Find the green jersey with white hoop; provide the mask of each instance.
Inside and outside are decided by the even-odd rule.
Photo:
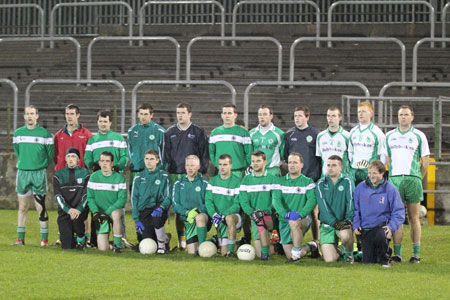
[[[124,208],[127,200],[127,190],[125,177],[116,172],[112,172],[112,174],[108,176],[104,176],[100,170],[93,173],[90,177],[87,187],[87,197],[88,205],[92,213],[105,213],[110,216],[111,216],[112,211]]]
[[[284,132],[273,124],[271,124],[268,129],[264,128],[260,125],[250,130],[251,141],[252,141],[254,152],[259,150],[264,152],[266,156],[267,162],[266,168],[279,167],[281,162],[284,158]]]
[[[16,167],[21,170],[39,170],[47,167],[53,159],[54,153],[54,145],[53,138],[49,131],[38,125],[33,129],[29,129],[25,126],[17,129],[14,133],[13,142],[14,150],[18,160]]]
[[[232,175],[226,179],[222,179],[219,174],[211,178],[206,189],[205,202],[208,213],[212,218],[215,213],[220,213],[226,216],[233,214],[236,214],[240,212],[239,198],[240,184],[241,180],[237,177]]]
[[[339,126],[338,132],[331,133],[328,128],[318,134],[316,145],[316,156],[321,157],[322,159],[322,177],[327,174],[327,161],[330,156],[336,155],[342,158],[343,163],[343,167],[342,172],[347,175],[349,165],[348,156],[348,146],[350,133]]]
[[[262,176],[256,176],[254,171],[244,177],[241,183],[240,189],[239,200],[241,206],[244,212],[249,216],[253,211],[258,209],[264,211],[269,215],[274,214],[274,209],[272,205],[272,198],[277,190],[279,190],[279,178],[272,175],[265,170]]]
[[[350,165],[352,168],[356,168],[357,163],[362,160],[367,160],[369,163],[374,160],[379,160],[382,154],[384,154],[385,140],[385,136],[379,127],[370,122],[368,125],[363,125],[359,124],[350,131],[350,135],[348,149],[349,157],[351,158]]]
[[[230,128],[228,128],[222,125],[214,129],[211,133],[209,141],[209,152],[210,158],[215,167],[218,168],[218,159],[223,154],[229,154],[232,158],[232,170],[241,170],[247,168],[251,162],[251,154],[253,150],[251,139],[249,133],[244,129],[237,125]]]
[[[99,161],[101,153],[104,151],[108,151],[112,153],[114,158],[114,166],[123,171],[127,164],[128,160],[127,145],[124,139],[121,134],[110,130],[105,134],[99,132],[89,139],[86,148],[84,156],[84,160],[87,167],[90,168]]]
[[[420,158],[426,156],[430,155],[430,152],[427,138],[423,132],[411,127],[409,130],[403,133],[397,128],[388,132],[386,136],[386,149],[387,155],[390,159],[389,176],[409,175],[422,178],[420,167]]]

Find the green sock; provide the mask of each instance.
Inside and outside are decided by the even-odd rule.
[[[40,228],[41,240],[45,239],[48,240],[48,228]]]
[[[353,257],[353,249],[351,250],[344,250],[343,255],[344,253],[344,259],[345,259],[350,256],[351,257]]]
[[[85,238],[86,240],[90,240],[90,238],[91,234],[89,233],[85,233]]]
[[[124,244],[123,243],[121,234],[120,236],[118,236],[114,235],[113,239],[113,243],[116,247],[123,248],[124,248]]]
[[[228,239],[228,252],[234,253],[235,245],[235,240]]]
[[[394,255],[402,256],[401,255],[401,251],[402,245],[400,244],[394,244]]]
[[[60,240],[61,234],[60,236],[60,232],[58,232],[58,238],[56,239]]]
[[[261,246],[261,253],[267,255],[269,255],[269,245],[265,245],[267,246]]]
[[[419,257],[420,257],[420,243],[414,243],[412,244],[413,248],[413,255]]]
[[[86,237],[85,236],[81,237],[79,237],[77,236],[76,240],[77,238],[77,243],[79,244],[83,244],[84,246],[86,239]]]
[[[201,244],[206,240],[207,230],[207,228],[205,227],[197,227],[198,244],[200,245]]]
[[[26,227],[17,227],[17,232],[18,238],[22,240],[23,242],[25,239]]]

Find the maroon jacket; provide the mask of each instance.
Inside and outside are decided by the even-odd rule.
[[[67,130],[67,125],[58,131],[54,138],[55,156],[54,154],[55,168],[55,172],[66,167],[65,154],[68,148],[73,147],[78,149],[80,153],[80,160],[78,165],[83,168],[86,168],[85,164],[83,159],[86,146],[88,141],[93,135],[92,133],[81,124],[79,124],[79,128],[75,129],[71,136]]]

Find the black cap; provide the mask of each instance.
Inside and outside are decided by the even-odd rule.
[[[73,147],[71,147],[66,151],[66,155],[65,153],[66,157],[68,154],[74,154],[78,156],[78,159],[80,159],[80,153],[78,149]]]

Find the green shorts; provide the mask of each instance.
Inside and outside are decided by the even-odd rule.
[[[368,177],[368,169],[355,169],[351,168],[349,172],[350,177],[353,181],[355,184],[355,186],[361,182],[366,180]]]
[[[281,176],[281,172],[279,167],[271,167],[273,168],[269,168],[267,169],[268,173],[274,176],[279,177]]]
[[[284,219],[279,221],[280,242],[282,245],[286,244],[290,244],[292,243],[291,234],[289,223],[289,222]],[[306,233],[309,229],[311,225],[312,221],[311,217],[308,215],[305,219],[307,222],[307,226],[306,230],[303,234],[305,235]]]
[[[104,223],[99,225],[97,230],[96,231],[97,234],[109,234],[111,225],[110,222],[106,221]]]
[[[320,228],[320,243],[321,245],[326,244],[333,244],[337,243],[339,239],[337,233],[338,235],[338,230],[334,229],[332,226],[321,223]]]
[[[225,221],[226,220],[222,221],[216,229],[218,238],[228,238],[227,233],[227,226]],[[240,214],[234,214],[237,215],[239,220],[237,224],[236,225],[236,231],[238,234],[241,230],[242,226],[242,218]]]
[[[188,240],[196,236],[197,236],[197,226],[195,221],[192,223],[184,222],[185,226],[186,241],[187,240]]]
[[[18,195],[24,196],[31,195],[31,190],[34,194],[41,195],[46,194],[47,190],[47,182],[46,169],[42,169],[38,170],[18,170],[16,177],[16,191]]]
[[[403,202],[410,204],[417,203],[423,201],[423,192],[422,181],[420,178],[412,176],[408,176],[393,176],[389,177],[389,181],[398,189]]]

